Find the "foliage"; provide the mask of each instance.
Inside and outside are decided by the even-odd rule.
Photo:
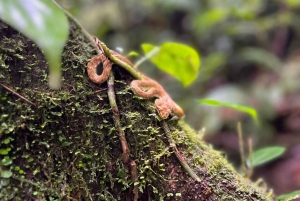
[[[230,108],[247,113],[252,117],[256,124],[257,123],[258,125],[258,119],[256,110],[253,108],[237,104],[224,102],[214,100],[210,99],[202,99],[197,101],[201,104],[205,104],[213,106],[221,106]]]
[[[50,69],[49,80],[50,87],[55,88],[59,88],[60,84],[61,71],[60,69],[62,49],[68,37],[69,28],[67,19],[62,10],[57,7],[54,3],[48,0],[32,0],[28,1],[18,0],[8,1],[4,0],[0,0],[0,18],[5,22],[31,39],[43,50],[49,64]]]
[[[9,170],[3,170],[5,171],[1,171],[1,175],[0,176],[3,178],[10,178],[12,176],[12,172]]]
[[[196,50],[189,46],[173,42],[163,43],[160,47],[155,47],[154,45],[148,44],[142,44],[143,51],[147,54],[151,54],[150,59],[158,68],[170,74],[179,79],[184,86],[187,86],[193,83],[197,76],[198,71],[200,67],[200,58]],[[151,52],[154,51],[154,53]]]
[[[253,158],[252,165],[254,167],[256,167],[260,165],[264,164],[273,160],[279,157],[284,154],[284,153],[286,149],[285,147],[278,146],[274,146],[272,147],[268,147],[256,150],[253,154]],[[248,158],[247,163],[250,164],[250,160]]]

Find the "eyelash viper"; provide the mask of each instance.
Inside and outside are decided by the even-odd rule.
[[[156,99],[154,104],[159,115],[162,119],[167,119],[171,115],[175,116],[179,118],[184,117],[184,112],[171,98],[168,94],[163,88],[162,86],[155,81],[143,75],[141,80],[133,80],[130,85],[133,92],[137,95],[145,99],[147,99],[155,97]],[[107,80],[111,70],[114,63],[103,53],[94,57],[88,62],[87,67],[87,71],[88,75],[92,82],[99,84],[103,83]],[[134,66],[128,59],[114,51],[110,50],[111,54],[119,60],[123,61],[132,67]],[[102,63],[103,67],[102,75],[97,75],[97,66]],[[99,49],[103,49],[99,43],[100,42],[96,37],[95,41]]]

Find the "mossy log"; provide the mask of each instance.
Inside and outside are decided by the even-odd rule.
[[[101,200],[134,200],[133,183],[130,179],[130,173],[128,165],[122,163],[122,151],[117,131],[108,100],[106,83],[100,86],[91,82],[87,76],[86,67],[87,63],[96,53],[93,46],[89,42],[75,26],[70,25],[70,35],[62,55],[62,84],[60,90],[51,90],[48,85],[48,65],[42,53],[36,45],[30,40],[4,23],[0,22],[0,156],[1,163],[0,168],[1,173],[0,184],[0,200]],[[144,100],[132,93],[129,84],[132,79],[128,73],[118,67],[114,67],[116,100],[120,113],[120,122],[130,149],[130,159],[136,162],[138,179],[135,183],[139,190],[139,200],[239,200],[272,200],[273,194],[263,188],[257,186],[237,173],[221,154],[201,140],[201,136],[193,130],[182,120],[166,120],[167,124],[171,131],[172,136],[181,155],[202,181],[197,183],[182,167],[170,146],[168,139],[161,125],[161,119],[157,116],[152,100]]]

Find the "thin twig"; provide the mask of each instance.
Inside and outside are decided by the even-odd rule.
[[[22,99],[34,106],[36,107],[36,104],[30,101],[18,93],[11,89],[7,86],[5,85],[0,83],[0,85],[4,88],[17,96]]]
[[[159,52],[160,48],[158,47],[154,47],[153,49],[140,59],[134,64],[134,68],[137,69],[139,65],[140,65],[147,60],[148,60],[152,57]]]
[[[170,144],[170,146],[173,150],[182,167],[186,170],[189,175],[198,182],[201,182],[201,180],[198,176],[191,168],[187,163],[184,158],[183,158],[179,152],[173,139],[171,136],[171,133],[169,128],[166,122],[164,121],[162,121],[162,126]]]
[[[133,183],[134,187],[133,188],[134,197],[134,201],[137,201],[139,196],[138,194],[139,188],[138,190],[138,186],[135,182],[137,181],[138,177],[137,170],[137,166],[135,162],[136,161],[131,161],[129,165],[131,175],[131,179]]]
[[[105,88],[98,90],[94,91],[94,93],[102,92],[107,90],[107,88]]]
[[[119,139],[121,143],[122,151],[122,160],[125,165],[129,165],[130,175],[131,173],[131,179],[133,183],[133,185],[134,201],[138,201],[138,185],[135,185],[135,181],[136,182],[138,178],[137,171],[137,166],[135,162],[136,161],[130,161],[129,155],[130,153],[129,147],[123,130],[121,125],[119,111],[117,106],[115,93],[114,88],[114,79],[115,81],[114,75],[112,70],[107,81],[108,89],[108,96],[110,105],[112,109],[113,115],[114,123],[119,135]]]
[[[249,161],[248,172],[247,177],[250,178],[252,176],[253,172],[253,143],[251,138],[249,138],[248,140],[248,144],[249,154],[248,152],[249,156]]]
[[[119,111],[117,106],[115,93],[114,88],[114,78],[113,71],[111,71],[109,77],[107,81],[108,87],[108,96],[110,105],[112,109],[114,122],[116,128],[118,132],[120,141],[121,142],[122,152],[123,150],[122,159],[124,164],[128,164],[129,160],[129,154],[130,152],[127,141],[125,137],[125,134],[123,130],[120,122],[120,118]]]
[[[238,132],[239,144],[239,149],[241,158],[242,170],[246,175],[245,157],[244,150],[243,136],[241,124],[242,123],[238,122],[237,127]]]

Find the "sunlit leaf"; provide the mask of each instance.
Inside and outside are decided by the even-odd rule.
[[[67,19],[62,10],[59,9],[52,1],[48,0],[0,0],[0,18],[5,22],[35,42],[42,49],[49,64],[50,70],[49,81],[50,87],[54,88],[58,88],[60,85],[61,70],[60,69],[61,59],[61,55],[63,47],[68,36],[68,23]]]
[[[253,157],[252,165],[253,167],[257,167],[258,166],[266,163],[279,157],[284,153],[286,149],[285,147],[278,146],[274,146],[272,147],[268,147],[257,150],[254,152],[252,157]],[[247,161],[249,161],[248,159]]]
[[[257,124],[258,124],[258,119],[256,110],[253,108],[237,104],[232,103],[222,102],[210,99],[202,99],[197,101],[201,104],[205,104],[213,106],[221,106],[231,108],[239,111],[244,112],[250,115]]]
[[[300,198],[300,190],[296,190],[298,191],[294,191],[286,194],[281,195],[276,198],[276,200],[281,201],[290,201],[295,199]]]
[[[169,42],[161,45],[159,49],[150,59],[158,68],[172,75],[181,81],[184,86],[188,86],[196,79],[198,71],[200,67],[200,57],[195,49],[189,46],[182,44]],[[142,44],[142,49],[146,54],[152,51],[156,46],[149,44]]]
[[[12,176],[12,172],[9,170],[3,170],[5,171],[1,171],[1,177],[4,178],[10,178]]]

